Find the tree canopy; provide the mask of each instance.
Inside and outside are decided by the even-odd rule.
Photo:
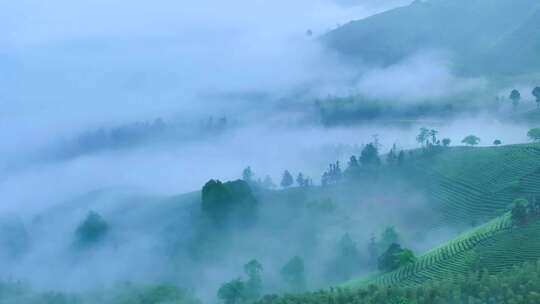
[[[281,269],[280,273],[283,279],[287,284],[289,288],[293,291],[302,291],[305,287],[305,273],[304,262],[302,258],[295,256],[288,261]]]
[[[530,129],[527,134],[528,138],[536,142],[540,142],[540,128],[532,128],[534,129]]]
[[[109,226],[102,216],[95,212],[90,211],[82,223],[77,227],[76,232],[75,231],[77,240],[80,245],[90,245],[98,242],[102,240],[105,236],[109,230]]]
[[[282,178],[280,184],[283,188],[287,188],[293,185],[294,182],[292,174],[287,170],[285,170],[282,176]]]
[[[249,185],[246,181],[240,180],[224,183],[218,180],[211,180],[204,185],[202,192],[202,212],[206,215],[215,223],[219,225],[223,225],[228,224],[232,221],[243,224],[252,223],[256,216],[258,202],[254,196]]]
[[[536,99],[537,106],[540,107],[540,87],[535,87],[532,92],[532,94]]]
[[[480,138],[474,135],[468,135],[462,140],[462,144],[463,143],[470,146],[474,146],[479,144],[481,140],[480,139]]]

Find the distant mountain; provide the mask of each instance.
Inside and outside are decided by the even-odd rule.
[[[540,20],[540,2],[532,0],[418,0],[407,6],[398,8],[360,20],[351,22],[326,34],[323,39],[328,45],[348,57],[359,59],[369,64],[386,66],[400,61],[409,56],[426,49],[440,49],[448,52],[454,58],[458,68],[466,72],[477,73],[489,71],[518,73],[530,71],[540,67]]]

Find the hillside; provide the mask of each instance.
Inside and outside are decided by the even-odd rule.
[[[441,225],[448,224],[469,224],[473,226],[486,221],[504,213],[512,201],[518,197],[526,197],[539,194],[540,172],[540,146],[535,144],[495,147],[467,148],[453,148],[434,155],[429,158],[417,158],[406,164],[404,171],[419,177],[420,184],[427,188],[433,206],[441,216]]]
[[[540,221],[536,220],[523,227],[513,227],[511,217],[507,214],[488,223],[470,231],[424,254],[413,264],[401,268],[395,271],[349,282],[345,286],[352,287],[366,286],[370,284],[385,285],[397,285],[406,287],[464,276],[473,271],[485,270],[491,273],[495,273],[507,270],[521,263],[535,261],[540,258]]]
[[[380,65],[390,65],[421,51],[432,49],[440,49],[448,52],[457,60],[457,65],[465,71],[474,73],[490,71],[518,72],[533,71],[538,65],[538,60],[533,54],[537,53],[539,37],[538,32],[538,14],[540,6],[538,2],[533,0],[430,0],[426,1],[416,1],[412,4],[360,20],[351,22],[325,35],[324,40],[329,46],[350,57],[360,58],[366,63]]]

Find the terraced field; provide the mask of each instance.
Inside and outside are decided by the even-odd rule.
[[[509,214],[504,215],[462,235],[451,241],[420,256],[416,262],[389,273],[381,274],[362,279],[354,280],[346,284],[347,287],[359,287],[371,284],[386,286],[392,285],[403,286],[414,286],[429,282],[446,279],[456,278],[467,275],[473,271],[486,270],[492,273],[500,272],[508,269],[519,263],[540,259],[540,219],[521,227],[513,227]]]
[[[536,144],[497,147],[477,148],[454,148],[440,153],[427,160],[423,159],[417,159],[409,164],[408,170],[422,176],[429,193],[433,201],[433,207],[438,209],[441,218],[440,225],[457,224],[465,224],[474,226],[478,223],[482,223],[502,214],[507,211],[509,206],[515,198],[540,194],[540,145]]]
[[[440,219],[433,229],[451,226],[472,227],[469,231],[450,241],[421,255],[415,263],[389,273],[377,274],[349,282],[344,285],[351,287],[365,286],[370,284],[383,285],[414,286],[439,280],[455,278],[469,274],[473,271],[486,270],[493,273],[502,271],[522,262],[540,259],[540,218],[522,227],[514,227],[508,211],[513,200],[522,197],[540,197],[540,144],[527,144],[498,147],[474,148],[452,148],[428,157],[411,157],[405,168],[407,174],[415,174],[422,186],[427,187],[435,215],[439,213]]]

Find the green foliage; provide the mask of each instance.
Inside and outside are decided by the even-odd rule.
[[[356,156],[352,155],[354,156],[351,156],[349,161],[348,164],[347,170],[357,170],[360,166],[360,165]]]
[[[413,251],[405,248],[402,251],[399,255],[399,263],[400,267],[410,264],[412,264],[416,261],[416,257]]]
[[[467,135],[461,142],[467,145],[472,146],[478,145],[480,142],[480,138],[474,135]]]
[[[241,303],[245,300],[246,292],[246,285],[241,279],[236,279],[222,285],[219,289],[217,293],[219,299],[223,301],[226,304],[234,304]]]
[[[519,91],[515,89],[513,90],[512,90],[509,97],[512,102],[512,104],[515,110],[519,105],[519,103],[521,99],[521,95]]]
[[[324,186],[331,184],[334,184],[339,183],[342,177],[342,171],[339,160],[338,162],[337,160],[335,164],[330,164],[328,169],[323,174],[321,178],[321,184]]]
[[[261,295],[262,289],[262,279],[261,275],[263,270],[263,266],[255,259],[247,263],[244,267],[244,271],[248,278],[246,283],[245,298],[249,300],[254,300],[258,299]]]
[[[403,249],[399,244],[393,243],[389,247],[378,260],[378,269],[384,272],[387,272],[395,270],[403,266],[414,263],[416,261],[416,257],[412,251],[408,249]]]
[[[540,142],[540,128],[532,128],[534,129],[530,129],[527,134],[528,138],[535,142]]]
[[[356,244],[347,232],[339,241],[335,249],[336,255],[333,261],[328,265],[328,269],[327,271],[330,279],[340,282],[342,282],[350,279],[359,271],[361,263],[361,257],[360,253]]]
[[[502,144],[502,141],[497,139],[495,141],[494,139],[493,145],[498,146]]]
[[[129,283],[118,284],[113,287],[104,289],[96,289],[89,292],[83,292],[75,294],[53,291],[40,292],[34,291],[20,283],[4,282],[0,282],[0,303],[4,304],[92,304],[96,303],[105,304],[198,304],[202,303],[189,292],[176,286],[168,284],[147,285],[136,285]]]
[[[309,293],[278,296],[274,295],[265,296],[255,304],[348,304],[352,303],[359,304],[437,304],[441,303],[464,304],[476,303],[480,304],[495,303],[535,304],[540,302],[540,262],[530,262],[498,274],[492,274],[485,272],[471,272],[459,277],[444,277],[438,282],[409,287],[405,286],[384,286],[372,285],[357,289],[335,288]]]
[[[173,285],[153,285],[155,286],[139,287],[134,287],[130,288],[130,293],[116,299],[118,304],[199,304],[200,302],[192,297],[190,293]]]
[[[532,94],[536,99],[537,107],[540,107],[540,87],[535,87],[532,92]]]
[[[238,223],[243,225],[252,224],[256,217],[258,203],[248,183],[242,180],[231,182],[223,183],[218,180],[211,180],[204,185],[202,192],[202,202],[201,206],[203,213],[211,219],[213,223],[219,226],[226,226],[232,223]]]
[[[513,205],[511,211],[512,219],[514,223],[518,225],[525,225],[528,219],[528,212],[529,202],[525,199],[518,199],[513,202]]]
[[[75,232],[77,243],[82,246],[91,245],[100,242],[106,235],[109,230],[109,226],[105,220],[98,213],[94,212],[89,212],[84,220],[77,228]]]
[[[281,269],[280,273],[283,280],[287,285],[288,289],[295,292],[301,291],[305,289],[305,275],[304,262],[302,258],[295,256],[288,261]]]
[[[395,243],[399,243],[399,236],[395,228],[396,227],[390,226],[392,227],[387,227],[381,234],[380,238],[380,242],[378,245],[381,251],[384,251],[388,249],[391,245]]]
[[[379,152],[377,147],[374,143],[370,143],[366,145],[365,145],[361,152],[361,154],[359,160],[362,166],[367,166],[365,167],[374,166],[378,166],[382,163],[379,157]]]
[[[451,139],[447,138],[444,138],[442,141],[443,146],[445,147],[449,147],[451,143]]]
[[[523,0],[510,2],[503,0],[478,0],[473,2],[465,0],[439,1],[416,0],[410,5],[351,22],[330,32],[323,37],[325,42],[346,56],[383,66],[391,66],[403,61],[427,47],[437,45],[452,53],[457,68],[464,72],[470,72],[478,75],[482,74],[499,73],[506,75],[528,71],[535,72],[539,62],[535,55],[538,51],[537,39],[532,38],[537,31],[539,11],[534,0]]]
[[[285,170],[282,176],[282,179],[280,184],[282,188],[287,188],[293,185],[294,181],[292,176],[290,172],[287,170]]]
[[[430,130],[424,127],[422,127],[419,132],[419,133],[416,138],[416,141],[423,146],[427,144],[429,140],[430,134]]]
[[[254,259],[244,265],[243,269],[245,274],[247,277],[247,282],[239,278],[226,283],[222,284],[217,293],[218,298],[227,304],[252,302],[256,300],[260,297],[262,290],[262,279],[261,275],[264,267],[256,260]]]

